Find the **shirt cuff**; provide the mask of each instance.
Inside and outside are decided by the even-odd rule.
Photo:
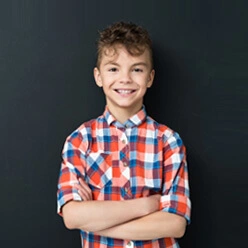
[[[160,205],[160,209],[165,212],[173,213],[179,215],[183,217],[187,220],[187,224],[190,224],[191,205],[191,201],[190,200],[187,196],[183,195],[177,195],[174,194],[170,195],[165,195],[161,197]]]
[[[62,216],[62,207],[67,203],[70,201],[82,201],[82,199],[78,193],[77,189],[71,188],[67,188],[69,189],[60,189],[57,194],[57,213]]]

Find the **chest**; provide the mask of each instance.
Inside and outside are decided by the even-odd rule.
[[[136,128],[128,128],[126,129],[102,130],[96,133],[92,138],[91,148],[86,157],[86,179],[91,186],[93,191],[106,192],[106,190],[120,192],[123,188],[125,191],[129,190],[131,195],[136,194],[150,194],[148,191],[159,191],[161,187],[163,175],[163,148],[162,139],[157,135],[156,131],[144,130],[140,130]]]

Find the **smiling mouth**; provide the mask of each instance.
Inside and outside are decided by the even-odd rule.
[[[131,93],[135,92],[135,90],[131,90],[121,89],[116,89],[115,91],[120,94],[131,94]]]

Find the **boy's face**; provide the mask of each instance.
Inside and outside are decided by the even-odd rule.
[[[102,87],[105,94],[106,98],[107,105],[111,112],[119,111],[123,110],[128,111],[132,115],[136,113],[141,109],[143,102],[143,98],[146,92],[147,88],[151,87],[154,77],[155,72],[152,70],[149,51],[147,49],[143,54],[136,56],[130,55],[124,47],[120,45],[116,48],[115,53],[112,49],[105,53],[103,52],[99,68],[94,68],[94,75],[96,83],[99,87]]]

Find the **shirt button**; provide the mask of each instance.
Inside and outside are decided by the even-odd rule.
[[[127,164],[129,163],[125,162],[123,163],[124,167],[127,167],[129,165]]]
[[[123,144],[126,144],[126,140],[124,138],[122,141]]]
[[[129,241],[126,246],[128,248],[134,247],[133,246],[133,242],[131,241]]]

